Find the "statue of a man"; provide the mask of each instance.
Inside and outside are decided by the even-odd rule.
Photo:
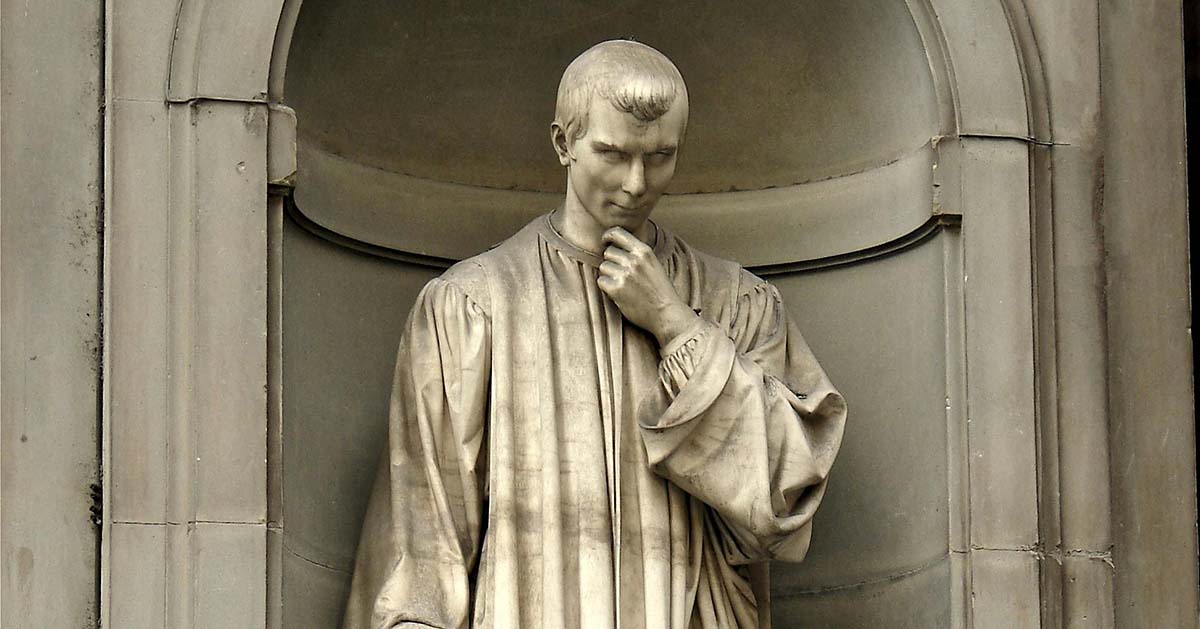
[[[761,621],[747,566],[773,558],[798,562],[808,550],[812,522],[843,432],[846,406],[785,314],[777,289],[731,262],[703,254],[648,219],[674,173],[688,118],[688,93],[678,69],[660,52],[639,43],[609,40],[586,51],[571,63],[562,77],[550,138],[568,177],[565,202],[498,246],[451,268],[424,288],[413,307],[398,351],[390,413],[390,439],[364,524],[345,624],[349,628],[758,627]]]

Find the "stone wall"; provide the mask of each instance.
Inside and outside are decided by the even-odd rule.
[[[99,528],[92,523],[92,485],[99,482],[101,335],[103,92],[103,6],[54,0],[32,3],[5,0],[0,6],[0,118],[0,290],[2,325],[0,467],[4,498],[0,507],[0,625],[7,627],[94,627],[98,615]]]
[[[808,564],[772,568],[776,626],[1179,626],[1197,618],[1195,467],[1190,360],[1179,4],[920,0],[841,3],[837,15],[803,2],[759,24],[730,12],[673,18],[669,5],[626,24],[567,11],[545,32],[532,17],[489,10],[459,14],[458,47],[488,45],[488,33],[520,30],[541,45],[449,66],[402,64],[427,46],[404,47],[405,19],[453,34],[456,22],[419,3],[198,0],[109,0],[101,13],[47,1],[28,8],[5,0],[0,59],[3,67],[4,626],[79,626],[99,611],[106,626],[328,626],[340,611],[366,470],[372,469],[394,336],[416,287],[440,268],[499,239],[556,198],[553,161],[509,117],[542,125],[549,97],[535,94],[548,71],[521,73],[517,59],[566,61],[605,24],[660,45],[713,93],[696,83],[695,168],[663,206],[661,218],[699,247],[739,259],[778,283],[854,412]],[[787,140],[769,169],[753,168],[762,147],[738,147],[757,106]],[[453,158],[481,111],[490,115],[483,137],[518,156],[508,163],[483,150]],[[501,78],[514,90],[423,89],[420,82],[472,74]],[[99,574],[87,487],[102,466],[104,492]],[[463,120],[431,135],[422,93]]]

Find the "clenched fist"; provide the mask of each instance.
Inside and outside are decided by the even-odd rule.
[[[603,254],[604,260],[599,268],[598,287],[615,303],[626,319],[655,336],[661,347],[696,323],[698,315],[689,308],[674,289],[664,269],[651,248],[623,228],[613,227],[602,235],[607,246]]]

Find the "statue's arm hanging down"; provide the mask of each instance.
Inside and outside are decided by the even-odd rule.
[[[389,412],[389,441],[372,491],[361,537],[344,628],[389,627],[408,620],[424,627],[463,627],[470,613],[471,585],[468,580],[478,559],[486,512],[486,434],[490,365],[490,324],[486,312],[456,285],[437,278],[424,287],[410,313],[398,352]]]

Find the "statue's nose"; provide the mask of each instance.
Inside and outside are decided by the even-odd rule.
[[[641,157],[633,159],[622,185],[622,190],[629,195],[636,197],[642,195],[646,189],[644,167]]]

